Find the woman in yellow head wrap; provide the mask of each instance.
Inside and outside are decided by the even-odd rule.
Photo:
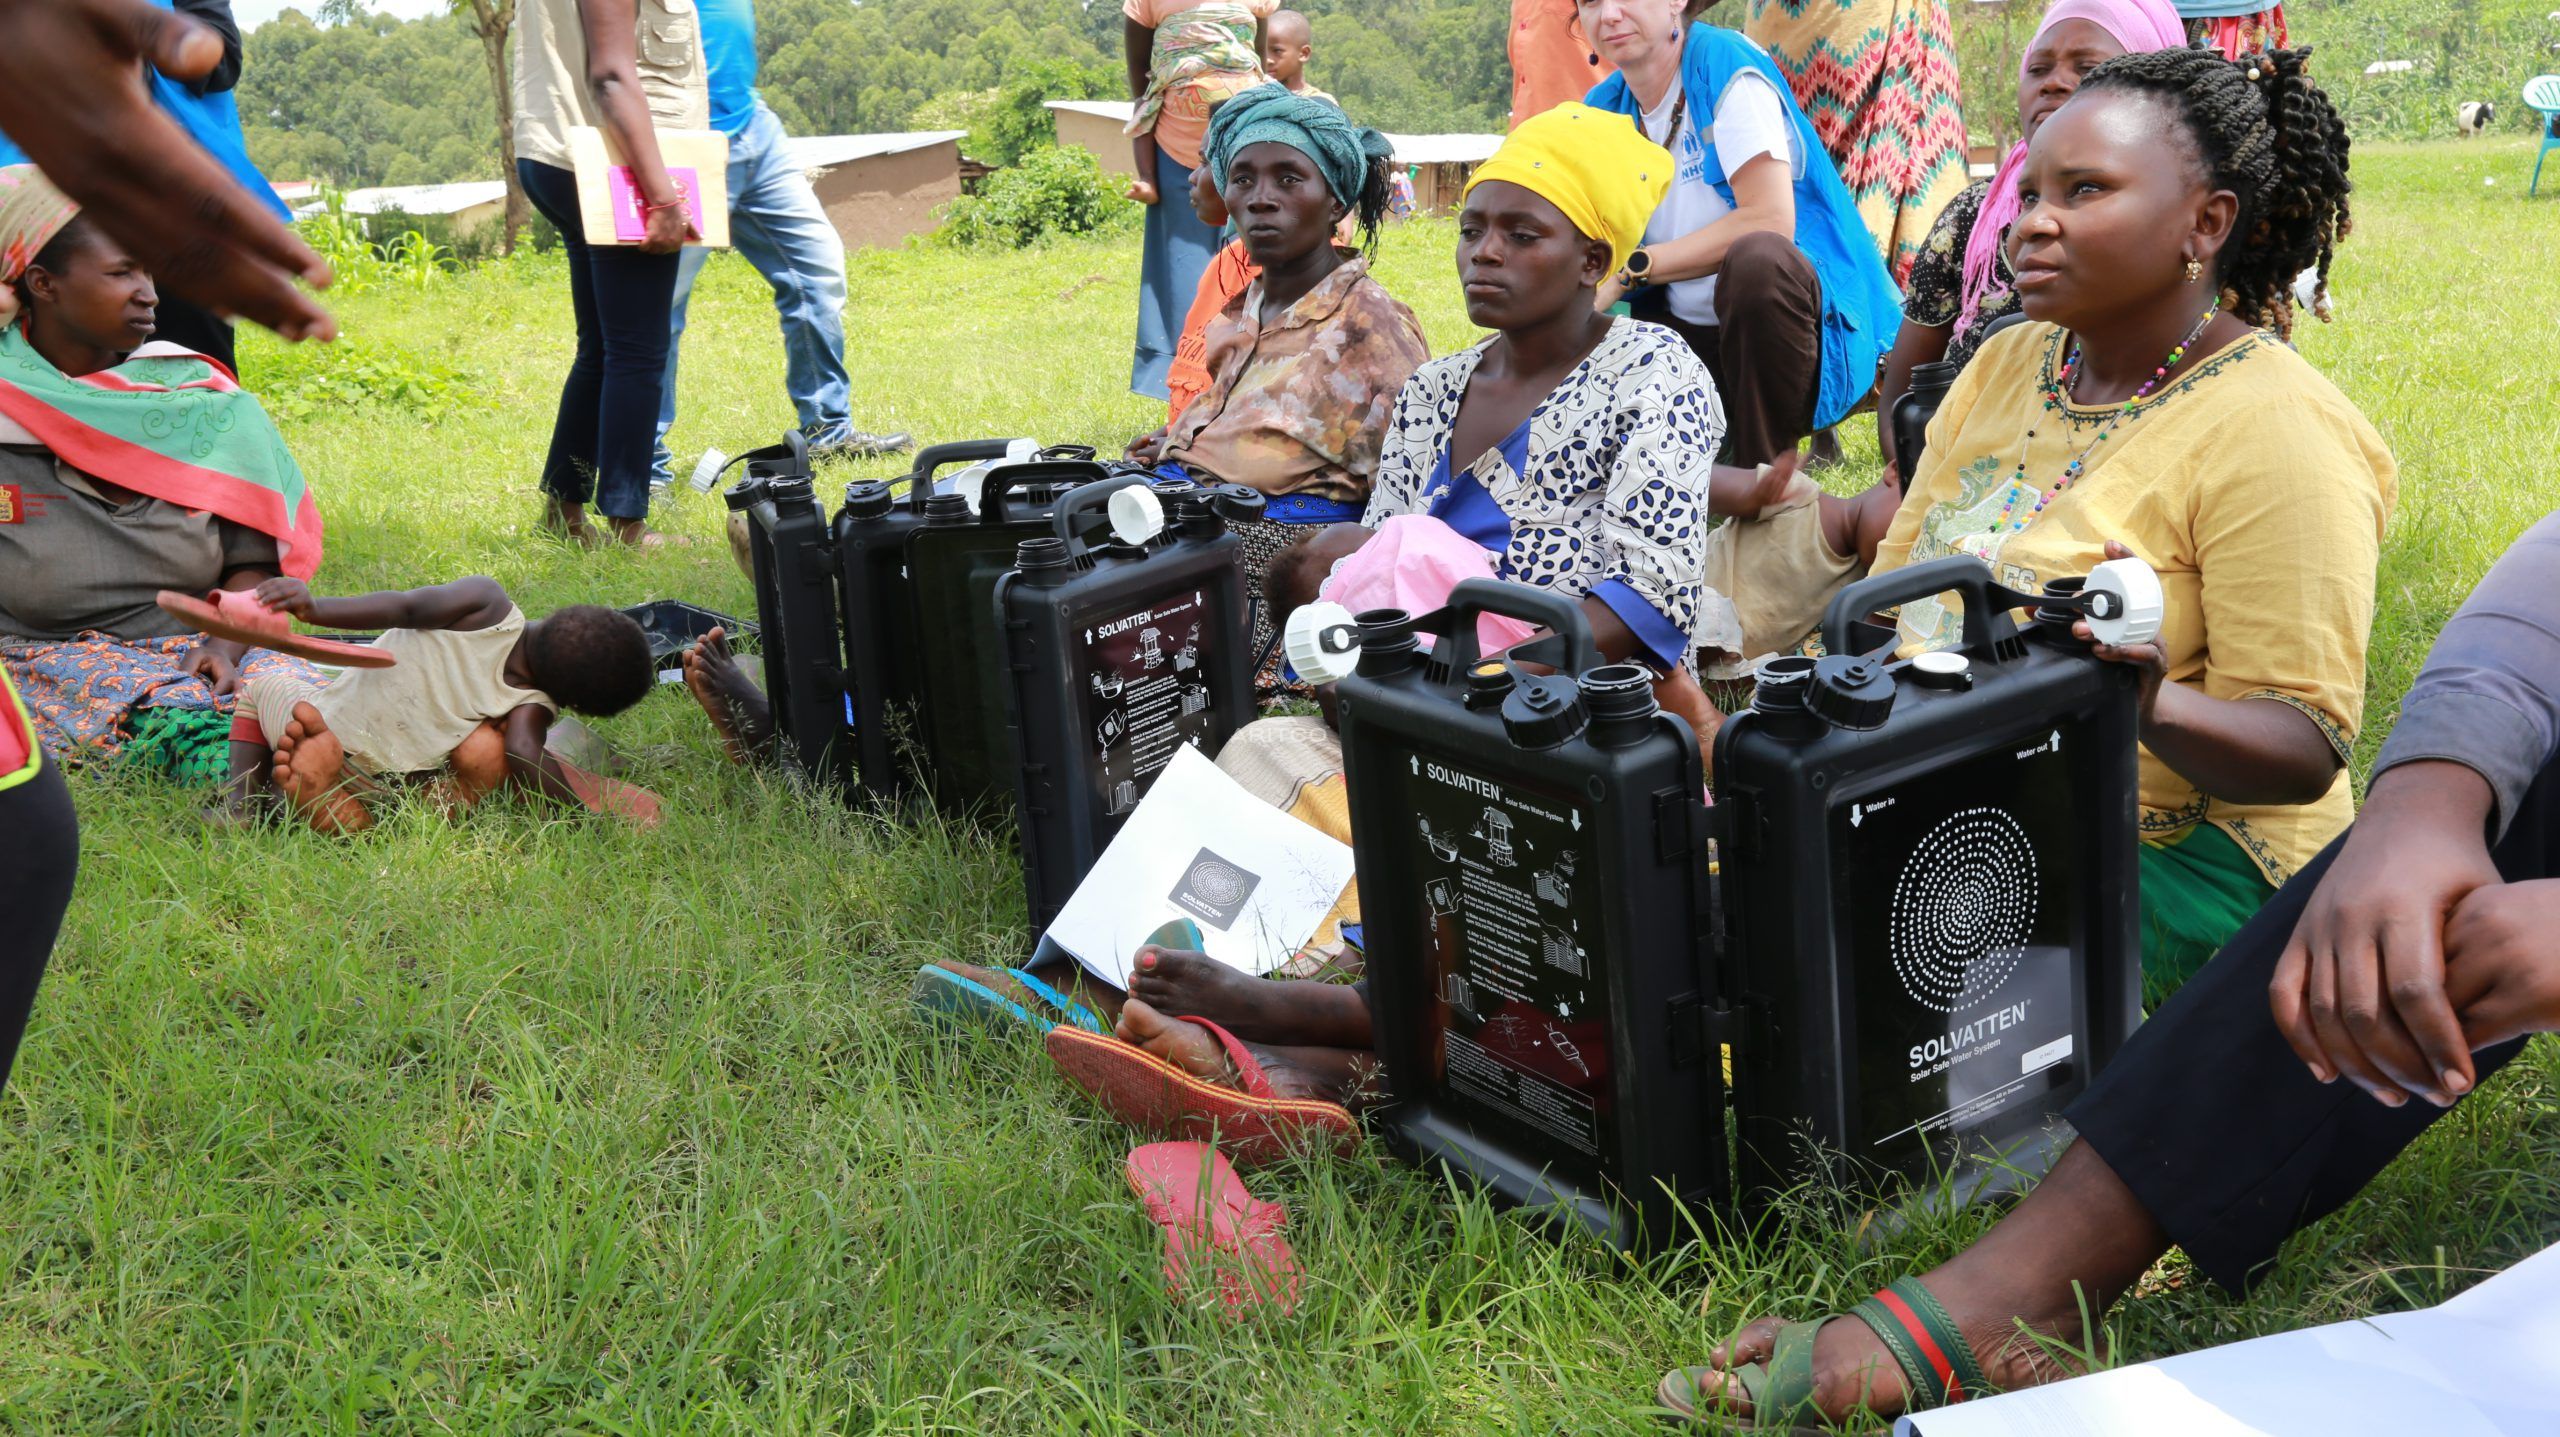
[[[1639,660],[1668,676],[1687,673],[1699,648],[1725,650],[1740,639],[1732,604],[1702,583],[1702,549],[1714,515],[1753,514],[1786,497],[1795,483],[1791,464],[1759,473],[1715,466],[1726,422],[1710,376],[1684,341],[1666,328],[1595,311],[1594,296],[1636,245],[1671,179],[1672,158],[1623,116],[1569,103],[1525,120],[1475,173],[1464,196],[1456,258],[1470,320],[1496,333],[1469,349],[1422,366],[1401,393],[1364,523],[1415,512],[1435,516],[1496,554],[1502,577],[1578,596],[1609,658]]]

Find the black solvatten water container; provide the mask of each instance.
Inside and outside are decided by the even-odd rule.
[[[1006,717],[1009,685],[1005,639],[994,614],[996,582],[1012,568],[1018,543],[1050,532],[1057,501],[1073,488],[1112,477],[1104,466],[1089,459],[1039,459],[998,465],[988,470],[974,511],[963,494],[935,494],[924,505],[924,522],[906,535],[905,550],[914,624],[913,670],[919,699],[913,733],[924,788],[938,806],[956,813],[1011,806],[1014,791],[1014,755]],[[1129,473],[1123,483],[1145,484],[1144,474]]]
[[[1509,1202],[1535,1207],[1621,1247],[1666,1245],[1686,1231],[1676,1207],[1719,1199],[1729,1184],[1707,933],[1710,909],[1700,753],[1687,724],[1654,708],[1649,670],[1602,664],[1579,607],[1556,593],[1489,581],[1465,581],[1442,613],[1418,621],[1391,609],[1360,615],[1360,666],[1337,687],[1375,1030],[1393,1104],[1380,1119],[1390,1144],[1419,1163],[1444,1163]],[[1554,631],[1500,659],[1478,659],[1477,614],[1508,614]],[[1415,647],[1416,630],[1440,636],[1427,660]],[[1521,671],[1513,656],[1559,669],[1549,676]]]
[[[723,494],[728,508],[747,513],[765,681],[784,762],[818,783],[840,791],[847,780],[851,754],[844,738],[843,656],[837,629],[836,579],[827,521],[813,494],[806,437],[794,431],[781,444],[742,455],[748,473]]]
[[[1250,489],[1175,487],[1155,491],[1108,479],[1073,490],[1058,503],[1051,536],[1021,542],[1014,571],[999,579],[995,599],[1009,654],[1008,714],[1013,738],[1018,822],[1030,924],[1045,930],[1178,749],[1189,744],[1211,758],[1253,713],[1247,597],[1229,519],[1248,520],[1261,512],[1262,497]],[[1149,541],[1128,544],[1094,525],[1115,494],[1160,494],[1161,531]]]
[[[1958,1201],[2040,1172],[2058,1150],[2055,1116],[2115,1053],[2137,1020],[2139,996],[2135,670],[2096,659],[2069,631],[2083,606],[2106,618],[2109,601],[2064,580],[2042,599],[2001,588],[1983,562],[1957,555],[1867,579],[1836,595],[1822,626],[1829,657],[1775,659],[1763,667],[1753,707],[1726,723],[1715,742],[1714,785],[1740,1150],[1738,1171],[1745,1193],[1772,1191],[1816,1171],[1859,1182],[1889,1173],[1947,1182]],[[1953,592],[1963,600],[1962,647],[1893,661],[1893,636],[1865,616]],[[2024,635],[2009,611],[2042,604]]]
[[[944,466],[1002,460],[1014,441],[999,439],[937,444],[921,450],[903,481],[859,481],[849,485],[831,530],[837,574],[838,622],[843,638],[854,776],[862,793],[873,798],[897,798],[911,790],[921,758],[911,750],[902,754],[898,742],[902,731],[912,740],[921,684],[916,656],[919,629],[907,568],[906,540],[926,522],[926,503],[939,492],[936,475]]]

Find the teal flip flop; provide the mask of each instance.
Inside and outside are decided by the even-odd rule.
[[[1035,1033],[1044,1035],[1062,1021],[1098,1035],[1106,1031],[1101,1019],[1088,1008],[1026,970],[1017,968],[1002,970],[1032,994],[1047,1011],[1037,1012],[1011,997],[950,968],[928,963],[919,969],[911,989],[911,1001],[920,1014],[929,1021],[945,1025],[1006,1019],[1028,1025]]]

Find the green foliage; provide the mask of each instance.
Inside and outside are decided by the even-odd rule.
[[[1124,197],[1120,182],[1102,171],[1095,156],[1080,146],[1043,145],[1021,155],[1016,165],[989,174],[976,195],[964,195],[947,207],[945,222],[935,237],[944,243],[963,248],[996,247],[1025,248],[1052,236],[1089,235],[1136,228],[1143,220],[1141,207]]]
[[[263,405],[282,422],[304,421],[325,414],[367,409],[385,410],[414,421],[432,423],[465,409],[487,408],[488,403],[470,372],[396,347],[376,346],[349,337],[332,343],[281,347],[272,357],[262,357],[256,371],[256,392]],[[401,271],[409,289],[423,289],[448,277],[446,269],[435,264],[434,245],[414,233],[402,236],[393,251],[407,257],[377,264],[379,269]]]
[[[490,83],[480,44],[464,22],[443,16],[407,22],[372,14],[326,28],[290,9],[248,35],[238,103],[251,158],[273,180],[317,179],[344,189],[498,178],[500,150]]]
[[[1125,75],[1108,66],[1076,63],[1062,58],[1036,58],[1015,61],[1005,82],[973,121],[963,152],[989,165],[1012,166],[1028,151],[1055,143],[1055,126],[1045,100],[1117,97],[1125,92]]]

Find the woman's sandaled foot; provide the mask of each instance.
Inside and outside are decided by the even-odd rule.
[[[1822,1421],[1841,1423],[1863,1415],[1888,1418],[1972,1396],[2036,1385],[2072,1375],[2058,1354],[2079,1344],[2083,1321],[2076,1302],[2063,1310],[2027,1313],[1996,1284],[1977,1286],[1962,1257],[1924,1279],[1899,1281],[1856,1309],[1814,1324],[1759,1318],[1710,1355],[1708,1366],[1677,1369],[1663,1377],[1656,1399],[1665,1409],[1695,1420],[1747,1421],[1754,1427]],[[1916,1365],[1922,1374],[1916,1407],[1907,1370]],[[1899,1360],[1879,1331],[1894,1333],[1903,1354]],[[1777,1411],[1755,1411],[1754,1392]],[[1949,1334],[1961,1334],[1961,1354],[1950,1350]],[[1801,1345],[1811,1327],[1810,1359]]]
[[[687,687],[712,724],[733,761],[744,764],[771,757],[777,737],[769,697],[750,680],[735,661],[722,628],[715,626],[683,654],[682,667]]]
[[[613,541],[627,547],[646,549],[669,547],[690,547],[694,541],[690,536],[671,534],[651,528],[644,519],[627,519],[608,516],[606,527]]]
[[[340,835],[363,831],[373,824],[373,816],[353,790],[345,765],[343,744],[309,702],[294,705],[291,720],[273,747],[273,783],[295,813],[317,832]]]

